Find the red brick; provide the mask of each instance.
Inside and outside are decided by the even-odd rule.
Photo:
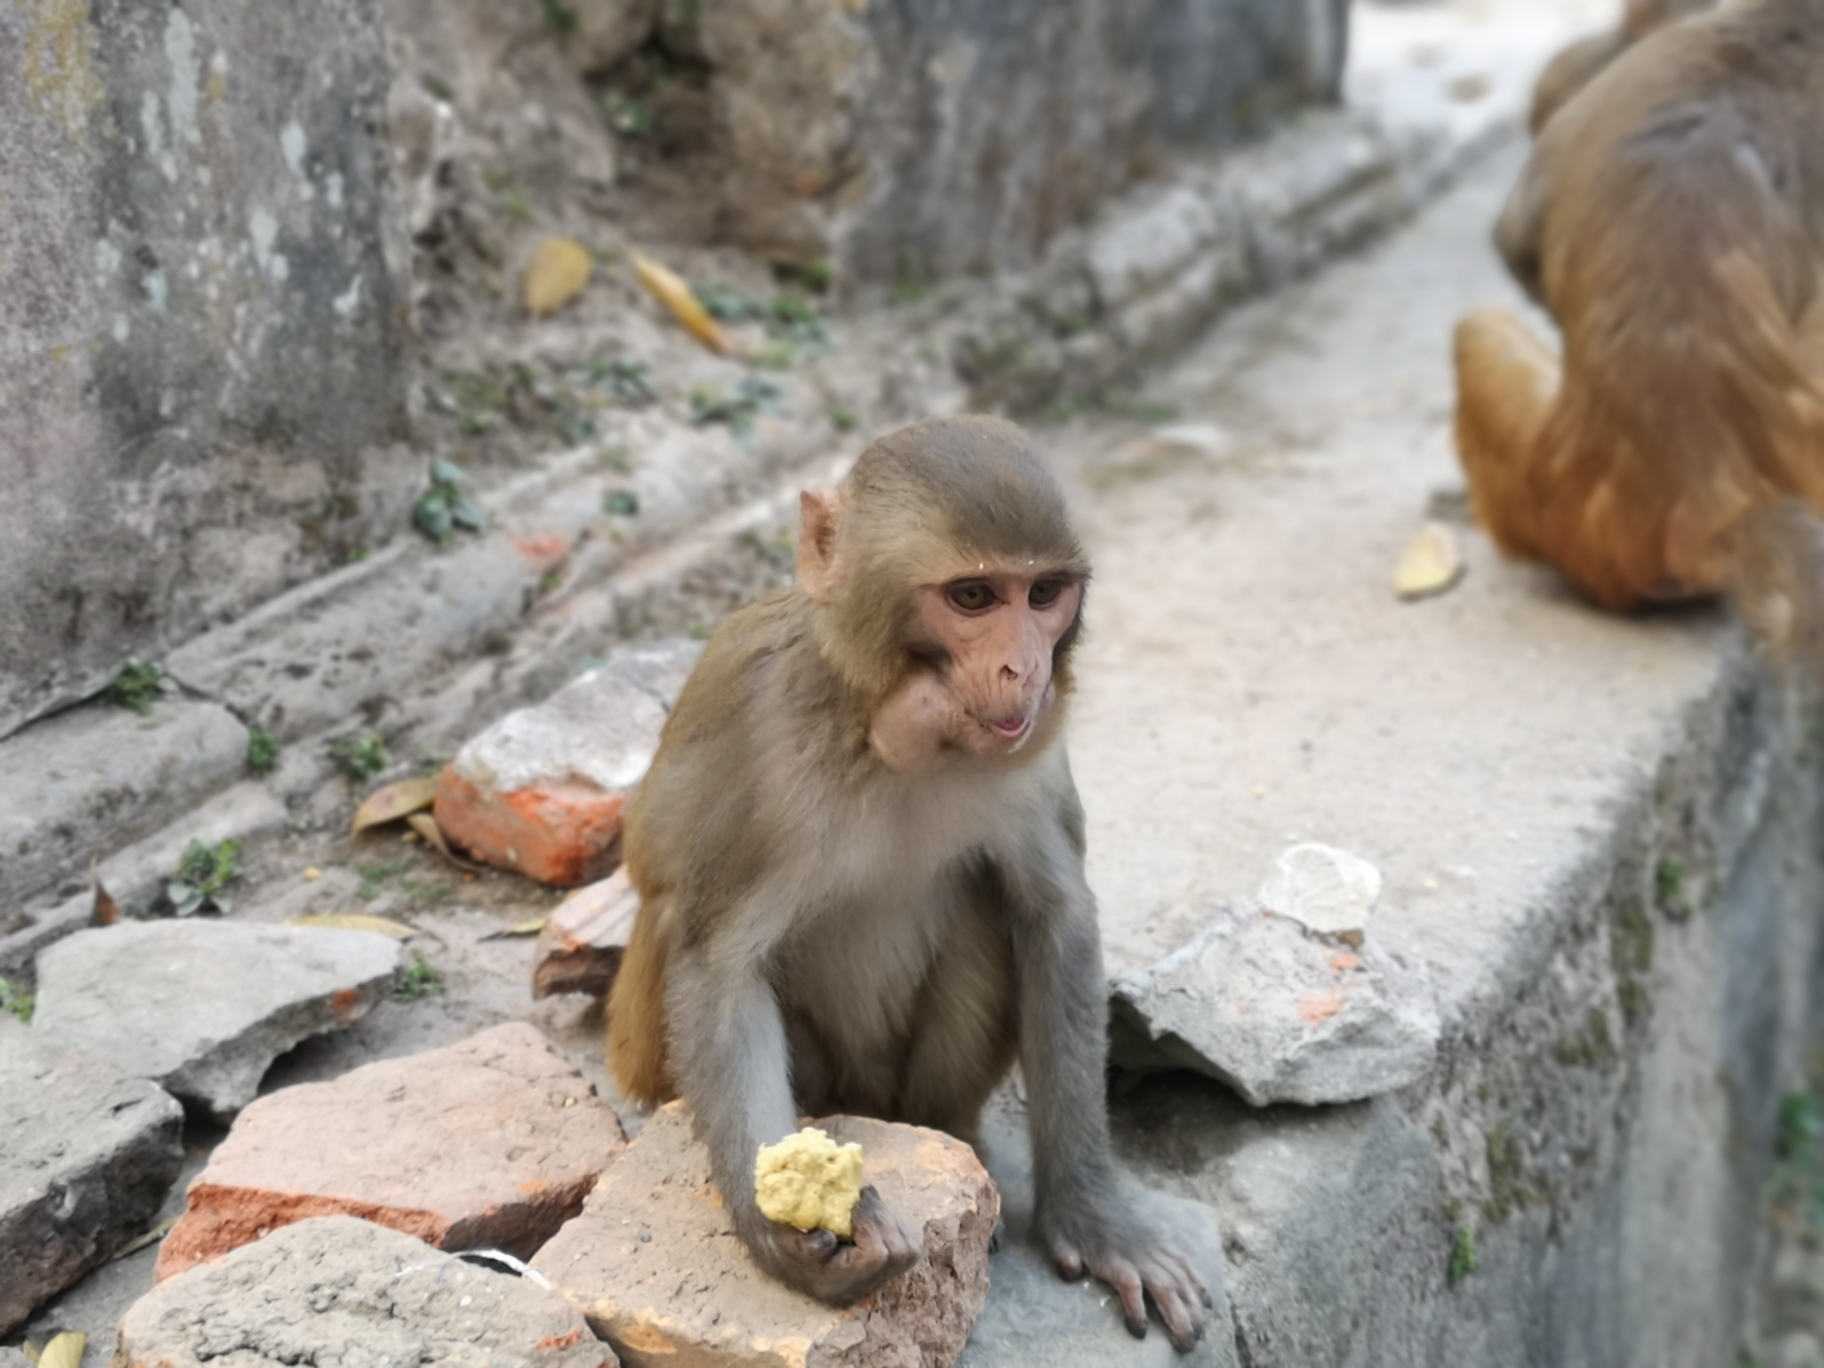
[[[680,690],[701,647],[681,642],[629,650],[535,706],[509,714],[466,744],[439,777],[433,812],[444,835],[476,858],[556,886],[575,886],[605,877],[618,866],[622,814],[627,797],[651,761],[668,708]]]
[[[546,1038],[526,1023],[508,1023],[450,1047],[362,1067],[333,1082],[290,1087],[248,1105],[189,1190],[187,1209],[162,1246],[155,1276],[163,1279],[306,1217],[342,1213],[366,1219],[450,1250],[490,1245],[527,1257],[572,1215],[625,1140],[613,1112]]]
[[[986,1300],[989,1280],[988,1247],[999,1213],[998,1191],[968,1145],[935,1131],[845,1116],[815,1121],[838,1141],[862,1143],[865,1181],[876,1185],[884,1202],[924,1237],[924,1255],[913,1268],[852,1308],[834,1309],[792,1290],[760,1271],[736,1237],[720,1196],[709,1182],[707,1153],[690,1135],[688,1113],[677,1102],[656,1113],[600,1181],[581,1213],[545,1245],[531,1262],[586,1314],[627,1365],[661,1368],[946,1368],[955,1361]]]
[[[623,869],[608,878],[582,887],[565,898],[549,916],[538,937],[533,974],[533,997],[540,998],[562,992],[585,992],[604,995],[611,989],[640,902]]]
[[[559,887],[572,887],[604,877],[619,865],[622,816],[629,790],[606,791],[584,782],[556,781],[502,792],[491,790],[466,779],[451,764],[440,773],[433,813],[445,837],[486,863],[525,874],[540,882]]]

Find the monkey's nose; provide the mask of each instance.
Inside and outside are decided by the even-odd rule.
[[[1020,673],[1010,664],[1003,664],[1001,668],[1001,675],[1003,680],[1011,682],[1016,681],[1020,678]]]

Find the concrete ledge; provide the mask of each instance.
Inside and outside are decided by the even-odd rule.
[[[1794,698],[1768,687],[1738,655],[1686,712],[1686,733],[1664,764],[1644,772],[1605,849],[1567,872],[1561,899],[1531,909],[1509,995],[1462,1005],[1432,1080],[1401,1095],[1337,1109],[1246,1111],[1221,1089],[1178,1078],[1143,1082],[1117,1109],[1126,1155],[1155,1181],[1194,1193],[1222,1211],[1236,1329],[1248,1365],[1547,1363],[1707,1365],[1732,1361],[1762,1215],[1777,1097],[1802,1071],[1804,1046],[1819,1030],[1824,957],[1817,914],[1824,773]]]

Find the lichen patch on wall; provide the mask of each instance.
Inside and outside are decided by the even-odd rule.
[[[86,131],[89,114],[103,98],[103,87],[92,66],[90,18],[85,0],[17,0],[27,15],[22,74],[35,108],[43,115],[58,118],[72,135]]]

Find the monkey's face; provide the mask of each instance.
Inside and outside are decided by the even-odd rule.
[[[949,743],[973,755],[988,756],[1014,754],[1032,738],[1055,699],[1052,674],[1056,647],[1076,622],[1082,595],[1081,579],[1067,570],[984,565],[965,574],[917,588],[914,650],[948,695],[954,715]]]
[[[961,711],[994,741],[1014,750],[1026,740],[1050,698],[1053,650],[1076,619],[1081,593],[1080,583],[1064,572],[1052,571],[1036,575],[1018,570],[984,570],[919,590],[918,613],[921,635],[941,649],[928,655],[937,664]]]

